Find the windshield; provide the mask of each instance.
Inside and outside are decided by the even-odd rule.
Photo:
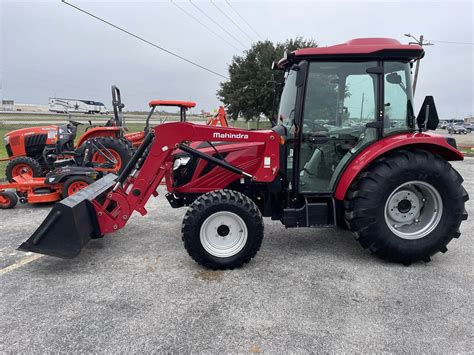
[[[366,124],[376,119],[376,103],[377,81],[375,75],[367,73],[368,69],[377,66],[377,62],[314,62],[310,64],[308,76],[303,114],[303,133],[324,132],[324,136],[339,132],[353,135],[357,137],[366,130]]]
[[[295,113],[296,99],[296,90],[297,92],[296,84],[296,80],[297,72],[293,70],[288,70],[281,98],[279,111],[278,118],[278,122],[284,125],[289,129],[292,127],[293,121]]]

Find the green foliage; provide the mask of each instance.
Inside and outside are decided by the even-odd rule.
[[[247,120],[257,118],[262,114],[269,118],[272,112],[273,94],[272,74],[274,74],[274,79],[278,84],[283,82],[283,71],[272,71],[271,66],[273,61],[277,61],[283,57],[285,50],[293,51],[299,48],[316,47],[317,43],[313,40],[307,40],[299,37],[280,43],[274,43],[270,41],[260,41],[253,44],[252,47],[241,56],[234,56],[233,60],[228,69],[230,80],[222,83],[220,88],[217,93],[218,98],[223,102],[230,118],[235,119],[242,116]],[[278,94],[275,102],[277,107],[280,99]]]

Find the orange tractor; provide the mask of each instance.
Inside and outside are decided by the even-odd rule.
[[[77,128],[82,123],[71,120],[66,124],[60,126],[52,125],[19,129],[7,133],[4,137],[8,158],[0,160],[9,160],[5,174],[9,182],[13,182],[15,177],[26,173],[32,177],[41,177],[58,166],[57,162],[61,160],[60,166],[71,165],[92,167],[98,171],[120,173],[130,159],[134,149],[139,147],[149,129],[151,118],[157,106],[180,107],[180,122],[186,122],[186,110],[196,106],[195,102],[168,100],[154,100],[149,103],[151,109],[147,117],[144,131],[139,132],[127,133],[122,109],[124,105],[121,101],[120,91],[116,86],[112,86],[112,101],[114,116],[103,126],[96,126],[90,125],[75,144]],[[208,120],[207,125],[215,126],[219,124],[227,128],[227,122],[225,110],[221,105],[216,116],[212,117]]]
[[[75,144],[78,126],[83,123],[70,120],[66,125],[52,125],[19,129],[7,133],[4,137],[8,158],[3,160],[9,160],[5,174],[9,182],[13,182],[15,176],[27,174],[33,177],[41,177],[58,166],[58,161],[60,166],[71,165],[92,167],[98,171],[121,172],[131,157],[132,151],[129,142],[124,138],[125,124],[122,110],[124,106],[121,102],[120,91],[116,86],[112,86],[112,92],[114,115],[104,126],[89,126]]]
[[[134,148],[138,148],[142,144],[144,139],[146,135],[150,130],[150,120],[155,111],[157,106],[174,107],[178,107],[180,110],[180,122],[187,122],[186,114],[187,110],[196,106],[196,103],[191,101],[165,100],[153,100],[148,103],[151,109],[147,117],[144,130],[143,131],[130,133],[124,135],[124,137]],[[223,106],[219,106],[217,113],[206,121],[206,125],[211,126],[217,126],[228,127],[227,116],[225,110]],[[164,121],[160,122],[164,124]]]
[[[206,124],[210,126],[216,126],[219,124],[223,127],[228,127],[227,116],[227,115],[223,106],[219,106],[219,108],[216,115],[215,115],[211,117],[207,120]]]
[[[168,100],[154,100],[149,103],[151,109],[146,120],[144,131],[124,134],[124,120],[122,110],[124,106],[121,101],[120,92],[117,87],[112,86],[114,117],[104,126],[91,126],[79,140],[73,152],[73,145],[76,129],[79,123],[72,121],[65,127],[49,126],[21,129],[8,133],[5,138],[9,155],[13,147],[20,156],[9,157],[10,162],[7,168],[8,183],[0,183],[0,209],[14,208],[18,202],[25,203],[50,203],[66,198],[84,188],[103,176],[103,172],[120,172],[125,166],[129,158],[129,154],[141,145],[146,135],[150,130],[150,120],[157,106],[180,107],[180,122],[186,122],[186,110],[196,106],[195,102]],[[221,106],[215,116],[211,117],[206,124],[212,126],[219,124],[226,127],[227,123],[225,109]],[[60,156],[51,154],[46,156],[51,160],[45,168],[40,163],[47,160],[43,151],[40,157],[34,158],[35,147],[37,153],[42,149],[50,152],[54,150],[63,152]],[[46,145],[34,144],[35,135],[44,135]],[[31,156],[24,155],[27,151]]]

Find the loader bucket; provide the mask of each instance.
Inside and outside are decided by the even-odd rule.
[[[72,258],[78,255],[91,238],[100,236],[100,230],[97,220],[96,213],[91,201],[103,194],[113,187],[116,183],[117,175],[109,174],[75,194],[55,204],[53,208],[47,217],[29,239],[21,244],[18,248],[18,250],[38,253],[63,258]]]

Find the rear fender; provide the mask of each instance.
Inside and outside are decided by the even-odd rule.
[[[78,141],[77,146],[78,147],[80,147],[83,143],[92,138],[101,137],[118,137],[120,136],[121,128],[119,127],[95,127],[88,130],[82,135]]]
[[[386,137],[370,145],[361,151],[349,164],[344,170],[337,183],[335,191],[335,198],[338,200],[344,200],[347,191],[354,180],[359,174],[362,171],[374,160],[397,149],[422,149],[441,156],[448,161],[464,160],[463,154],[455,148],[449,144],[447,138],[443,136],[435,134],[419,133],[405,133]]]

